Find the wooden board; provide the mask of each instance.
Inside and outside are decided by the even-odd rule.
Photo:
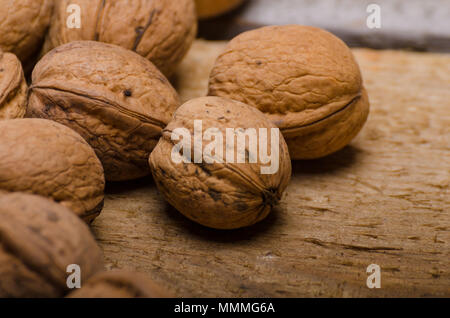
[[[329,296],[333,297],[372,296],[443,296],[450,297],[450,65],[450,55],[355,49],[355,54],[361,66],[372,105],[370,118],[362,133],[345,149],[325,159],[293,162],[293,178],[279,207],[264,221],[250,228],[234,231],[218,231],[205,228],[189,221],[168,205],[159,194],[151,178],[125,183],[108,185],[105,209],[92,226],[104,253],[108,269],[125,269],[143,271],[181,297],[296,297]],[[175,81],[184,100],[205,94],[209,69],[225,44],[197,41],[183,64]],[[366,268],[371,264],[381,265],[381,289],[368,289]]]

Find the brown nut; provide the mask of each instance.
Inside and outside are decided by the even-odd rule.
[[[152,63],[135,53],[114,45],[97,42],[86,41],[84,42],[73,42],[57,48],[45,56],[38,64],[33,72],[33,80],[29,94],[27,116],[50,119],[70,127],[82,135],[95,150],[104,167],[106,179],[110,181],[129,180],[149,175],[148,157],[160,137],[162,130],[170,120],[173,113],[180,103],[177,93],[168,81]]]
[[[89,280],[86,284],[82,285],[81,289],[75,291],[68,295],[69,298],[167,298],[171,296],[162,288],[145,275],[138,273],[122,271],[111,271],[98,274]]]
[[[49,24],[54,0],[0,0],[0,48],[5,51],[14,53],[22,62],[26,63],[38,52],[43,41]]]
[[[68,209],[43,197],[20,193],[0,195],[0,297],[62,297],[69,291],[67,285],[68,275],[67,268],[71,265],[78,265],[80,269],[82,282],[103,269],[102,253],[88,227]]]
[[[193,0],[135,0],[131,1],[125,0],[106,1],[102,0],[61,0],[57,2],[49,33],[44,48],[45,53],[56,47],[69,42],[90,40],[104,42],[117,45],[136,52],[153,62],[167,77],[171,76],[189,49],[195,38],[197,30],[197,25],[195,9],[195,4]],[[74,4],[80,6],[82,17],[81,28],[67,28],[67,22],[70,15],[67,11],[68,6]]]
[[[204,97],[188,101],[175,112],[174,118],[163,132],[163,136],[150,157],[150,164],[156,184],[169,203],[187,217],[196,222],[209,227],[219,229],[234,229],[252,225],[264,219],[270,212],[272,208],[281,198],[283,192],[287,186],[291,175],[291,164],[286,144],[278,129],[257,109],[236,101],[215,97]],[[218,158],[212,162],[208,153],[195,163],[194,153],[203,153],[192,148],[197,142],[206,150],[211,143],[207,138],[199,139],[192,137],[194,129],[207,133],[213,128],[223,135],[216,139],[219,146],[216,153]],[[278,167],[268,174],[262,170],[265,165],[257,150],[246,141],[245,147],[239,147],[239,137],[254,128],[257,137],[253,143],[262,151],[261,144],[273,155],[270,164],[278,162]],[[172,138],[180,134],[180,128],[191,134],[180,139],[191,141],[191,147],[183,147],[183,156],[191,160],[178,163],[174,159],[172,153],[175,143]],[[203,127],[195,129],[195,121],[201,120]],[[233,129],[234,133],[227,138],[227,129]],[[237,154],[242,154],[244,159],[239,163]],[[278,140],[273,139],[272,132],[278,133]],[[265,131],[267,138],[260,132],[260,128]],[[187,149],[193,149],[189,157]],[[222,138],[222,146],[220,146],[220,138]]]
[[[347,145],[358,133],[366,121],[369,111],[368,97],[363,85],[359,67],[350,50],[342,41],[327,31],[312,27],[294,25],[266,27],[241,34],[230,42],[225,51],[218,59],[211,73],[209,91],[210,95],[226,97],[241,101],[257,108],[268,115],[271,120],[280,128],[288,144],[292,159],[310,159],[322,157],[337,151]]]
[[[196,0],[197,14],[200,19],[205,19],[212,18],[230,11],[236,8],[244,2],[244,0]]]
[[[0,192],[24,192],[36,194],[51,198],[60,203],[88,222],[92,221],[100,212],[103,206],[104,190],[105,183],[102,166],[91,147],[74,131],[62,125],[51,121],[39,119],[16,119],[0,121]]]
[[[0,120],[5,119],[9,119],[20,118],[24,116],[26,111],[26,97],[27,87],[21,63],[14,54],[8,53],[3,53],[0,49]]]

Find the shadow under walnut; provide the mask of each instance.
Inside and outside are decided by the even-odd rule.
[[[181,297],[314,297],[387,297],[450,296],[450,243],[449,197],[450,167],[450,129],[448,124],[450,92],[450,57],[446,55],[355,49],[354,53],[361,67],[372,105],[372,111],[366,126],[350,146],[331,156],[318,160],[293,162],[293,177],[279,206],[267,220],[248,229],[229,232],[209,230],[187,220],[165,202],[150,178],[122,185],[108,186],[104,211],[92,226],[105,255],[107,267],[145,272],[155,281],[167,286]],[[210,67],[223,48],[225,43],[197,41],[181,66],[176,82],[183,101],[206,94]],[[366,268],[373,263],[381,265],[382,289],[368,290]]]

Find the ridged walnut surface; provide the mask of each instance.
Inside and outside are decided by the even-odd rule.
[[[102,166],[91,147],[74,131],[64,126],[52,121],[40,119],[17,119],[13,120],[0,121],[0,192],[24,192],[36,194],[51,198],[60,203],[88,222],[92,221],[100,212],[103,206],[105,184]]]
[[[170,120],[173,113],[179,105],[178,95],[169,82],[152,63],[135,53],[117,46],[98,42],[86,41],[70,43],[53,50],[40,61],[33,72],[32,84],[30,88],[27,116],[51,119],[70,127],[82,135],[95,150],[104,167],[106,180],[119,181],[142,177],[150,173],[148,165],[148,156],[155,146],[160,137],[162,130]]]
[[[0,120],[5,119],[9,119],[20,118],[24,116],[26,111],[26,101],[27,87],[21,63],[13,53],[4,53],[0,51]]]
[[[83,285],[81,289],[75,291],[67,296],[70,298],[164,298],[169,297],[169,294],[162,288],[156,284],[144,274],[122,271],[112,271],[100,273],[93,277]]]
[[[68,209],[45,198],[29,194],[13,193],[15,194],[0,195],[0,297],[62,297],[69,291],[66,282],[68,276],[67,267],[72,264],[80,265],[82,282],[103,269],[102,253],[88,227]]]
[[[353,53],[360,64],[371,101],[371,116],[359,135],[345,149],[323,159],[293,162],[293,176],[278,207],[264,221],[245,229],[224,232],[205,228],[183,217],[163,199],[151,178],[112,186],[107,191],[105,209],[92,225],[103,251],[108,268],[142,271],[163,286],[172,290],[179,297],[450,297],[450,217],[450,170],[450,128],[448,121],[450,114],[450,55],[440,54],[354,49]],[[180,93],[183,101],[206,95],[209,73],[215,60],[225,47],[226,43],[197,41],[180,68]],[[368,266],[375,263],[381,266],[381,289],[369,289],[366,284]]]
[[[150,60],[167,76],[171,76],[189,49],[196,35],[197,26],[194,0],[135,0],[131,1],[121,0],[108,1],[102,0],[59,0],[56,5],[50,29],[44,48],[44,53],[56,47],[69,42],[86,40],[99,41],[117,45],[136,52]],[[71,4],[76,4],[80,6],[82,15],[82,24],[80,29],[71,29],[67,27],[67,7]]]
[[[22,62],[27,63],[32,58],[34,54],[38,52],[43,41],[50,22],[53,4],[54,0],[0,0],[0,48],[5,51],[14,53]]]
[[[209,164],[204,161],[200,164],[188,163],[175,164],[172,160],[171,153],[175,143],[171,140],[172,132],[178,128],[187,128],[194,136],[194,120],[202,120],[203,131],[209,128],[218,128],[222,133],[226,142],[226,128],[253,128],[257,130],[261,128],[267,128],[269,137],[271,128],[276,128],[264,115],[256,109],[242,103],[218,97],[204,97],[188,101],[175,112],[174,118],[165,129],[162,138],[150,157],[150,163],[155,181],[158,187],[167,200],[184,215],[198,223],[210,227],[220,229],[233,229],[252,225],[264,219],[281,198],[290,178],[291,172],[291,165],[287,147],[281,133],[279,143],[279,170],[274,174],[261,174],[261,162],[249,163],[247,158],[246,163],[217,163]],[[211,142],[203,141],[203,149]],[[271,140],[266,147],[271,150]],[[237,142],[235,142],[235,153],[237,153]],[[249,153],[248,143],[245,149]]]
[[[244,2],[244,0],[195,0],[197,9],[197,14],[200,19],[205,19],[214,17],[225,13],[229,11],[234,9]]]
[[[211,73],[209,94],[234,99],[256,107],[267,115],[282,131],[286,139],[292,159],[312,159],[326,156],[343,148],[356,136],[366,121],[369,111],[368,97],[363,85],[359,67],[350,50],[342,41],[327,31],[312,27],[294,25],[266,27],[241,34],[230,42],[225,51],[218,59]]]

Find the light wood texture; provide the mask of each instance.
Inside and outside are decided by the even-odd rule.
[[[450,55],[355,49],[354,53],[361,66],[372,105],[369,121],[359,136],[347,148],[325,159],[293,162],[293,178],[279,207],[264,221],[250,228],[234,231],[220,231],[204,228],[189,221],[168,205],[159,194],[151,178],[123,184],[108,184],[105,209],[92,226],[104,253],[108,269],[125,269],[143,271],[181,297],[292,297],[329,296],[333,297],[434,296],[450,296],[450,65]],[[209,70],[224,44],[198,41],[181,67],[176,83],[184,100],[205,94]],[[381,289],[371,290],[366,287],[366,268],[373,263],[381,266]]]

